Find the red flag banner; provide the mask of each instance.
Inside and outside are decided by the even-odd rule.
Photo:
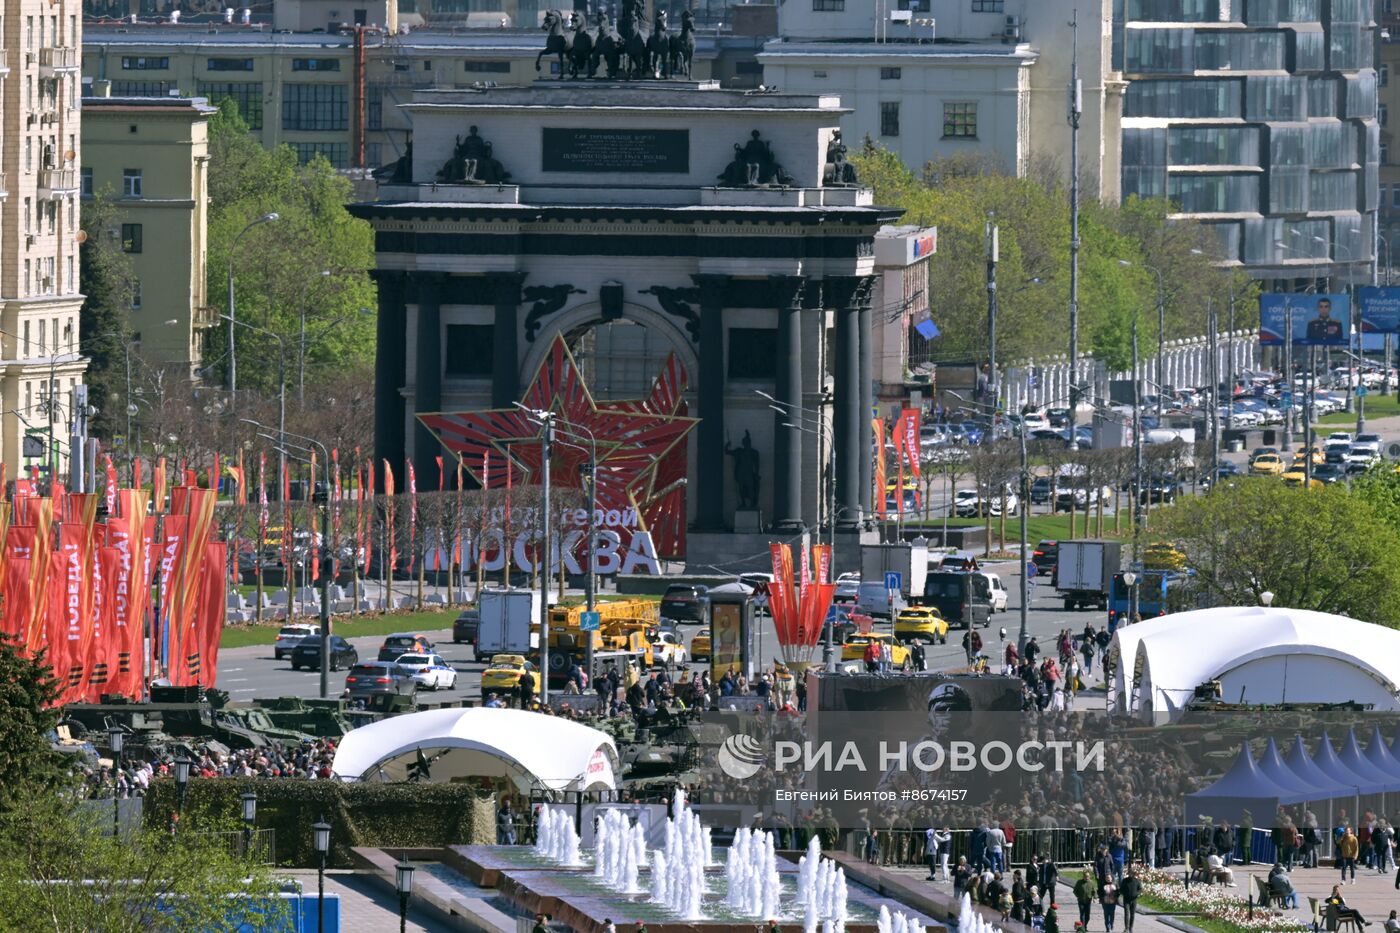
[[[216,496],[212,491],[195,488],[189,490],[189,513],[185,528],[185,540],[179,551],[170,586],[171,604],[169,612],[171,646],[168,656],[172,681],[177,687],[197,683],[201,642],[198,633],[201,572],[207,572],[206,551],[212,536]],[[222,582],[223,574],[221,563],[215,573]]]
[[[873,418],[872,422],[875,444],[874,461],[874,485],[873,496],[875,504],[875,509],[879,518],[884,519],[887,515],[887,476],[885,446],[885,426],[882,418]]]
[[[172,628],[172,580],[186,541],[186,533],[189,517],[184,515],[165,515],[162,520],[161,539],[154,544],[156,556],[155,567],[160,610],[154,620],[155,643],[153,649],[157,656],[163,674],[173,679]]]
[[[117,471],[110,455],[105,457],[105,471],[106,477],[105,498],[108,514],[115,514],[118,485]]]
[[[28,621],[32,614],[29,585],[31,575],[30,558],[16,556],[12,553],[7,556],[3,569],[3,593],[5,609],[4,630],[6,634],[23,643],[27,635]]]
[[[406,465],[409,499],[409,536],[408,569],[412,571],[416,555],[417,519],[417,500],[416,477],[413,464],[410,460]]]
[[[85,694],[88,702],[99,702],[103,693],[116,693],[121,659],[127,648],[122,639],[125,633],[116,623],[118,600],[125,601],[125,594],[118,594],[118,585],[122,570],[123,553],[115,547],[96,547],[95,616],[92,652]],[[127,652],[126,659],[129,668],[131,655]]]
[[[214,688],[217,682],[217,662],[219,643],[226,611],[227,591],[226,576],[222,571],[227,559],[227,543],[210,541],[205,547],[204,568],[199,575],[198,608],[196,614],[195,639],[198,645],[197,659],[191,662],[188,674],[200,685],[206,688]]]
[[[397,562],[397,554],[395,546],[394,511],[394,502],[395,490],[394,477],[391,465],[386,458],[383,463],[384,469],[384,488],[386,500],[386,510],[387,544],[388,552],[385,556],[390,575]]]
[[[60,525],[58,551],[54,554],[56,571],[51,592],[50,617],[57,630],[50,632],[63,642],[62,648],[51,644],[57,658],[61,652],[64,669],[54,668],[64,689],[63,702],[81,699],[88,661],[86,650],[90,645],[91,617],[83,614],[83,593],[85,580],[89,579],[85,571],[85,551],[90,540],[87,529],[78,524],[69,522]]]
[[[41,575],[40,583],[43,593],[42,600],[44,621],[41,647],[46,652],[45,657],[59,683],[59,705],[71,701],[73,689],[71,678],[69,642],[67,636],[68,624],[67,609],[65,603],[66,581],[66,556],[61,547],[50,551],[47,572]]]

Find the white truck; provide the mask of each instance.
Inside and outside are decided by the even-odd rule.
[[[538,621],[540,610],[540,593],[535,589],[483,589],[479,600],[480,618],[476,651],[478,657],[489,658],[496,654],[528,655],[538,650],[539,642],[538,631],[532,631],[532,625]]]
[[[1056,589],[1064,601],[1065,610],[1072,611],[1085,606],[1095,606],[1106,611],[1114,575],[1121,569],[1121,542],[1084,540],[1060,542],[1054,580]]]
[[[903,598],[896,602],[922,601],[928,568],[928,549],[926,544],[889,543],[885,544],[870,544],[861,546],[861,584],[884,584],[889,573],[896,573],[899,577],[898,596]]]

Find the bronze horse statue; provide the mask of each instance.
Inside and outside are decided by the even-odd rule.
[[[664,10],[657,10],[651,34],[647,41],[647,77],[670,77],[671,36],[666,27],[666,14]]]
[[[570,78],[592,77],[595,69],[593,51],[595,42],[594,35],[579,18],[575,12],[571,17],[572,34],[568,52]]]
[[[535,67],[536,72],[541,71],[541,59],[546,55],[556,55],[558,60],[558,72],[561,77],[565,74],[566,58],[570,53],[572,41],[572,35],[565,32],[563,14],[558,10],[547,10],[541,28],[548,31],[546,46],[537,56]]]
[[[670,52],[669,75],[673,77],[678,74],[688,78],[691,74],[691,69],[695,47],[695,38],[694,15],[687,9],[681,13],[681,34],[670,37]]]
[[[596,18],[597,30],[588,71],[589,77],[595,77],[601,62],[606,65],[606,74],[608,78],[615,78],[619,75],[621,60],[625,50],[622,38],[613,26],[606,13],[600,11]]]

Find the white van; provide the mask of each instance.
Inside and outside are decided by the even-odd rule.
[[[990,592],[991,612],[1007,612],[1009,594],[998,574],[981,570],[980,575],[987,580]]]

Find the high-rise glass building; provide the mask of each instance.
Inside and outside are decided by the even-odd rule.
[[[1373,18],[1368,0],[1115,0],[1112,59],[1128,82],[1123,105],[1122,195],[1165,196],[1176,202],[1181,213],[1209,224],[1219,233],[1226,256],[1265,280],[1314,279],[1326,276],[1368,280],[1375,244],[1379,155]]]

